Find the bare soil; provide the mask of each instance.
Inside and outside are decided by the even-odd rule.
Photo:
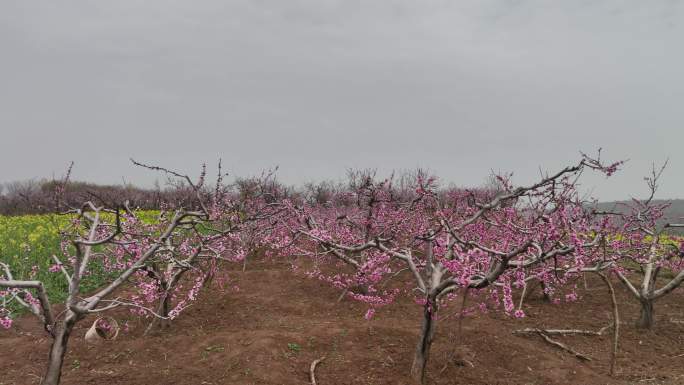
[[[236,271],[231,274],[240,290],[208,291],[167,330],[148,337],[141,337],[146,325],[122,311],[116,315],[119,320],[130,318],[130,331],[120,335],[118,339],[94,346],[86,344],[83,337],[92,320],[88,318],[79,324],[71,340],[64,367],[63,384],[153,385],[190,384],[309,384],[309,366],[314,359],[326,357],[316,370],[317,384],[410,384],[409,371],[420,322],[421,308],[408,300],[380,309],[371,321],[364,320],[365,306],[347,299],[335,304],[339,292],[321,282],[296,276],[286,264],[259,261],[250,263],[246,272]],[[608,376],[611,335],[552,337],[591,357],[592,361],[584,362],[544,342],[540,337],[511,335],[513,330],[529,327],[586,329],[597,330],[610,323],[610,299],[601,281],[591,279],[579,302],[560,305],[545,303],[537,290],[525,304],[526,318],[514,319],[495,311],[468,316],[463,321],[462,333],[457,334],[457,316],[438,321],[427,384],[684,384],[684,295],[681,289],[656,304],[657,325],[653,331],[638,331],[632,325],[638,314],[638,306],[616,282],[623,322],[617,376]],[[0,385],[38,384],[47,356],[49,340],[32,317],[23,317],[11,331],[0,330]],[[459,307],[444,308],[445,316]]]

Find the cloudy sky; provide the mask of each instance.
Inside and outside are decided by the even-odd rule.
[[[584,186],[601,199],[619,199],[644,193],[642,178],[654,162],[671,161],[662,183],[660,197],[684,197],[684,181],[678,173],[684,166],[684,7],[679,1],[654,1],[396,0],[201,0],[34,1],[4,0],[0,3],[0,182],[61,174],[70,160],[75,161],[74,178],[98,182],[151,184],[158,176],[131,166],[129,157],[195,173],[199,164],[221,158],[232,175],[249,175],[279,164],[279,179],[288,183],[341,178],[349,167],[372,167],[382,171],[427,167],[448,183],[480,185],[491,170],[513,171],[517,182],[531,182],[541,169],[553,170],[578,159],[578,151],[591,152],[602,146],[606,159],[631,159],[623,172],[608,180],[589,176]]]

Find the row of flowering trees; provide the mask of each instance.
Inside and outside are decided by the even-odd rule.
[[[469,289],[483,294],[474,296],[483,301],[490,297],[502,302],[505,312],[519,317],[523,316],[521,310],[514,311],[512,287],[524,285],[530,279],[540,280],[550,289],[585,271],[602,270],[613,263],[598,248],[610,229],[607,217],[599,219],[589,213],[577,190],[578,176],[588,168],[611,175],[619,164],[603,165],[600,160],[584,156],[579,162],[528,186],[514,187],[506,177],[499,177],[500,191],[494,195],[489,191],[438,190],[435,178],[419,175],[409,197],[395,190],[391,179],[377,181],[370,175],[364,175],[352,190],[342,192],[325,204],[310,205],[286,202],[290,214],[282,219],[282,236],[291,239],[284,253],[308,255],[316,261],[310,274],[348,292],[350,296],[370,305],[366,317],[370,318],[377,308],[391,303],[400,295],[411,295],[422,308],[422,323],[411,372],[415,380],[421,384],[424,380],[439,309],[460,290]],[[388,288],[387,281],[399,275],[401,284]]]
[[[281,254],[307,256],[311,261],[308,274],[341,290],[343,295],[368,304],[366,318],[370,319],[378,308],[391,304],[400,296],[410,296],[421,307],[422,319],[411,372],[417,383],[423,383],[440,308],[456,297],[457,293],[469,294],[483,307],[493,302],[501,304],[504,312],[514,317],[524,317],[524,311],[514,306],[513,289],[526,287],[531,281],[540,281],[546,295],[557,295],[565,285],[571,292],[567,298],[576,298],[575,283],[584,273],[615,274],[642,305],[642,312],[636,326],[647,328],[653,327],[653,303],[679,286],[684,280],[684,242],[665,235],[668,229],[684,225],[661,222],[665,204],[653,204],[659,172],[646,179],[652,194],[646,200],[635,200],[620,211],[608,212],[595,210],[594,202],[583,199],[577,187],[582,173],[586,171],[612,175],[623,162],[603,164],[599,154],[595,159],[584,154],[578,163],[542,177],[534,184],[515,187],[508,176],[497,176],[494,188],[482,190],[440,189],[434,177],[419,172],[410,190],[404,182],[397,186],[393,178],[378,180],[371,172],[358,172],[351,175],[349,187],[327,195],[323,202],[318,199],[287,200],[283,203],[287,210],[280,223]],[[669,279],[658,288],[658,277],[670,272]],[[641,278],[641,285],[633,283]]]
[[[331,284],[346,296],[367,304],[366,318],[405,295],[413,299],[419,306],[422,317],[411,373],[417,383],[423,383],[441,309],[460,294],[469,295],[483,307],[488,303],[501,304],[504,312],[514,317],[524,317],[523,309],[514,307],[513,291],[533,281],[541,282],[547,294],[553,296],[586,272],[613,272],[642,305],[641,327],[653,326],[653,302],[678,287],[684,280],[681,242],[664,236],[666,229],[680,225],[659,223],[663,207],[652,202],[659,174],[650,177],[651,199],[633,202],[632,211],[602,212],[595,210],[578,192],[578,182],[583,172],[600,172],[610,177],[622,163],[604,164],[599,157],[584,156],[575,164],[543,176],[534,184],[515,187],[508,175],[498,176],[487,190],[441,189],[436,178],[418,171],[411,180],[379,179],[370,171],[351,172],[348,186],[334,185],[311,186],[303,193],[296,194],[274,183],[269,174],[257,179],[241,180],[239,193],[223,187],[220,172],[215,189],[206,187],[204,170],[196,182],[184,175],[159,167],[138,165],[166,173],[194,192],[193,198],[163,209],[157,222],[152,224],[139,220],[128,206],[108,207],[91,202],[71,209],[74,216],[72,228],[64,232],[63,257],[56,257],[52,269],[68,282],[68,298],[56,314],[40,281],[15,280],[8,266],[0,263],[0,287],[5,287],[2,310],[6,313],[12,303],[23,305],[42,320],[46,330],[54,339],[43,384],[58,384],[68,338],[75,324],[87,316],[123,306],[153,318],[148,331],[158,323],[164,326],[181,312],[225,263],[242,261],[255,248],[266,248],[275,258],[296,255],[305,260],[308,275]],[[115,278],[94,293],[81,293],[80,281],[95,266],[104,266]],[[666,269],[675,275],[658,289],[658,277]],[[623,262],[627,259],[643,269],[631,272]],[[644,280],[639,290],[633,281],[640,272]]]

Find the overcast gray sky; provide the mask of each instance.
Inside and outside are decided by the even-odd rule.
[[[220,156],[230,173],[244,176],[278,164],[280,180],[289,183],[342,178],[349,167],[371,167],[383,170],[427,167],[447,182],[479,186],[491,170],[514,171],[516,182],[532,181],[540,168],[552,170],[578,159],[578,151],[590,152],[602,146],[607,159],[631,159],[624,171],[607,181],[597,177],[586,179],[585,187],[605,201],[644,193],[642,178],[652,163],[671,158],[661,189],[660,197],[684,197],[684,154],[684,5],[677,1],[556,1],[357,0],[47,1],[1,0],[0,15],[0,182],[61,174],[69,161],[75,160],[74,178],[111,184],[125,180],[148,185],[158,176],[129,165],[129,157],[194,173],[203,161],[214,163]]]

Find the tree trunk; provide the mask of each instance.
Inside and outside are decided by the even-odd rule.
[[[543,300],[543,301],[548,303],[552,302],[550,297],[546,291],[546,284],[542,281],[540,281],[540,287],[542,292]]]
[[[437,309],[436,301],[432,300],[428,300],[424,307],[424,316],[422,322],[421,333],[418,345],[417,345],[411,370],[411,375],[417,384],[424,384],[427,365],[428,363],[430,350],[434,335],[435,327],[435,316]]]
[[[336,303],[340,303],[344,298],[348,292],[350,290],[347,288],[345,288],[338,298],[336,302]]]
[[[73,328],[77,321],[77,316],[70,311],[61,325],[56,326],[57,329],[50,349],[47,367],[44,378],[40,385],[58,385],[60,381],[63,363],[68,341]]]
[[[652,329],[655,321],[654,316],[653,300],[641,299],[641,308],[640,317],[636,324],[637,328],[646,329]]]
[[[337,300],[337,303],[341,302],[346,296],[349,292],[355,294],[368,295],[369,293],[368,287],[366,285],[362,285],[358,284],[360,285],[356,285],[349,287],[345,288],[343,292],[340,295]]]
[[[165,318],[161,318],[161,319],[155,316],[153,318],[143,334],[145,336],[149,334],[154,328],[157,323],[159,323],[161,329],[164,329],[166,327],[170,327],[170,320],[166,319],[168,317],[170,310],[170,297],[168,293],[164,293],[160,299],[158,303],[157,310],[157,314]]]
[[[162,329],[171,327],[170,326],[170,319],[168,319],[170,310],[170,294],[169,296],[168,294],[164,296],[162,303],[161,309],[162,311],[160,315],[164,317],[161,321],[161,325]]]

